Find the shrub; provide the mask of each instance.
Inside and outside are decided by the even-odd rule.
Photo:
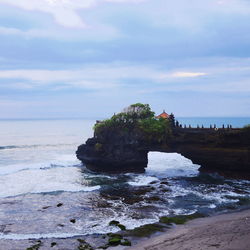
[[[146,140],[151,140],[153,139],[159,142],[165,140],[168,135],[171,134],[171,121],[162,118],[158,119],[154,118],[154,113],[151,109],[149,105],[147,104],[136,103],[136,104],[131,105],[123,110],[123,112],[113,115],[111,118],[98,123],[94,126],[95,136],[98,136],[103,130],[110,129],[115,129],[117,128],[126,133],[131,129],[136,129],[142,132]]]
[[[139,123],[139,127],[143,132],[144,133],[147,140],[150,140],[157,139],[159,143],[160,142],[164,141],[171,133],[171,126],[169,121],[165,119],[161,118],[158,120],[154,118],[150,118],[142,120]]]

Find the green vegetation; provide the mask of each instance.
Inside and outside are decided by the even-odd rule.
[[[148,224],[129,230],[122,232],[122,234],[113,233],[109,233],[105,236],[103,238],[109,237],[108,238],[108,243],[103,246],[102,246],[98,248],[106,249],[112,246],[117,246],[121,245],[126,246],[131,246],[131,242],[127,239],[124,237],[136,237],[140,238],[149,237],[153,234],[157,233],[158,232],[163,232],[167,229],[165,228],[169,228],[172,226],[169,224],[183,224],[190,220],[198,218],[204,217],[204,215],[199,213],[193,213],[195,214],[186,215],[182,215],[171,217],[167,217],[165,216],[160,218],[158,223]],[[109,222],[110,227],[111,226],[117,226],[121,225],[119,221],[113,220]]]
[[[112,237],[111,239],[110,237],[108,244],[109,242],[109,245],[115,246],[120,244],[121,243],[121,239],[123,238],[117,237]]]
[[[161,225],[157,224],[147,224],[133,229],[131,230],[127,230],[126,234],[129,236],[140,237],[148,237],[157,232],[164,232],[164,230],[166,226]]]
[[[126,230],[126,227],[123,225],[121,224],[116,225],[122,230]]]
[[[131,246],[132,245],[130,241],[128,239],[125,239],[121,240],[121,241],[120,245],[127,246]]]
[[[170,120],[161,118],[157,119],[154,117],[155,113],[151,109],[149,105],[147,104],[136,103],[123,110],[123,112],[116,114],[114,114],[111,118],[98,123],[94,127],[95,135],[101,134],[103,130],[110,129],[117,129],[117,128],[126,133],[131,129],[135,130],[139,132],[143,133],[145,139],[150,140],[154,139],[160,142],[166,139],[167,136],[171,134],[171,124],[172,124]],[[96,145],[96,150],[100,150],[99,145]]]
[[[116,246],[121,245],[125,246],[129,246],[133,245],[131,243],[128,239],[124,238],[123,239],[123,235],[114,233],[108,233],[107,236],[108,236],[108,240],[107,244],[106,244],[103,246],[98,247],[99,250],[99,248],[103,249],[107,249],[107,248]]]
[[[82,239],[78,239],[76,240],[80,243],[77,249],[80,250],[93,250],[93,247],[84,240]]]
[[[42,242],[39,240],[36,242],[38,243],[32,246],[27,248],[26,250],[40,250],[38,249],[42,246]]]
[[[144,225],[136,228],[132,230],[127,230],[126,233],[128,236],[141,237],[148,237],[155,233],[160,232],[164,232],[166,228],[170,224],[179,224],[177,225],[183,224],[190,220],[203,217],[205,216],[199,213],[193,213],[195,214],[187,215],[183,215],[172,217],[165,217],[165,216],[160,218],[159,223],[149,224]]]
[[[95,132],[97,132],[103,128],[122,127],[130,127],[136,125],[137,122],[144,119],[153,118],[154,116],[154,112],[152,112],[149,105],[145,104],[138,103],[136,104],[130,105],[128,108],[124,109],[122,113],[115,114],[109,119],[103,121],[96,124],[94,128]]]
[[[178,224],[183,224],[190,220],[198,218],[204,217],[204,215],[197,213],[193,213],[195,214],[186,215],[182,215],[171,217],[167,217],[165,216],[160,218],[160,222],[166,224],[173,224],[171,223]]]
[[[149,140],[156,139],[157,137],[158,142],[162,142],[162,141],[166,140],[166,137],[171,134],[171,129],[170,124],[168,120],[162,118],[158,119],[152,118],[149,118],[139,121],[138,126],[144,133],[148,141]]]

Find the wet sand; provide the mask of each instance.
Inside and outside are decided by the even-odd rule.
[[[137,245],[128,249],[137,250],[165,250],[204,250],[208,249],[211,250],[215,249],[224,250],[250,250],[250,209],[243,211],[219,215],[211,217],[198,219],[189,222],[184,225],[178,226],[164,234],[150,239],[140,243]]]

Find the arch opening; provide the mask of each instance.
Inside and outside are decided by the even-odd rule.
[[[177,153],[169,153],[154,151],[149,151],[148,154],[148,164],[146,170],[145,168],[146,173],[154,175],[158,175],[160,174],[166,177],[183,176],[193,176],[198,174],[199,172],[198,170],[200,166],[196,164],[192,164],[194,163],[189,159]]]

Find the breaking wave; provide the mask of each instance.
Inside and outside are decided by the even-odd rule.
[[[0,150],[4,150],[19,149],[30,149],[44,147],[52,147],[67,146],[71,146],[76,144],[74,143],[70,143],[72,144],[43,144],[27,145],[14,145],[0,146]]]

